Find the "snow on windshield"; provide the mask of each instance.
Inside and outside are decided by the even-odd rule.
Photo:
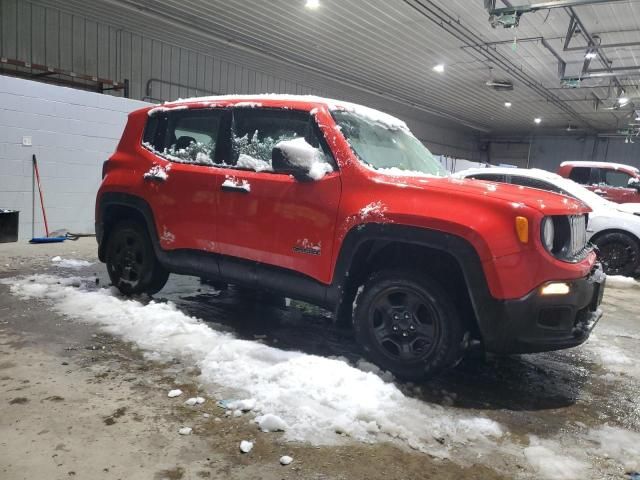
[[[344,110],[334,110],[332,114],[341,131],[358,157],[366,166],[371,167],[380,173],[395,176],[443,176],[447,174],[440,163],[431,153],[417,138],[413,136],[404,123],[400,125],[386,122],[375,118],[361,116],[359,111],[351,112]]]

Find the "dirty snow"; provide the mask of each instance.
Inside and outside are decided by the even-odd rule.
[[[50,260],[57,265],[56,266],[60,268],[73,269],[79,269],[90,266],[94,263],[85,260],[69,259],[64,259],[58,256]]]
[[[253,442],[242,440],[239,447],[242,453],[248,453],[252,450],[254,445]]]
[[[640,471],[640,433],[630,431],[615,427],[608,426],[604,426],[600,428],[591,430],[588,435],[589,439],[596,443],[600,454],[604,453],[608,457],[618,462],[628,471]]]
[[[178,433],[181,435],[190,435],[192,432],[193,431],[191,427],[183,427],[179,429]]]
[[[320,180],[327,174],[333,172],[332,166],[326,161],[324,153],[318,148],[313,147],[302,137],[281,141],[276,144],[276,148],[280,148],[289,161],[307,170],[309,177],[315,180]]]
[[[193,406],[203,404],[206,400],[202,397],[191,397],[184,402],[185,405],[189,406]]]
[[[174,389],[169,391],[167,396],[170,398],[173,398],[182,395],[183,392],[179,389]]]
[[[291,464],[293,462],[293,458],[289,456],[285,455],[286,456],[282,456],[279,460],[280,464],[284,466]]]
[[[560,445],[556,442],[548,440],[541,440],[534,436],[530,436],[530,446],[524,449],[524,456],[537,473],[539,479],[554,480],[579,480],[587,477],[588,465],[580,460],[557,453],[561,451]]]
[[[243,412],[250,411],[254,409],[256,405],[256,400],[252,398],[248,399],[231,401],[227,403],[227,408],[234,410],[239,410]]]
[[[256,402],[254,412],[279,416],[287,425],[284,435],[286,439],[306,441],[316,444],[334,444],[340,442],[340,434],[362,441],[387,441],[394,438],[412,447],[439,457],[449,457],[453,449],[460,448],[482,454],[493,449],[503,433],[502,427],[492,420],[473,416],[437,405],[431,405],[404,395],[395,384],[385,382],[375,374],[362,371],[343,361],[292,351],[285,351],[251,341],[236,339],[229,333],[217,331],[195,318],[186,315],[171,303],[141,302],[120,298],[112,289],[91,290],[93,279],[87,279],[83,287],[73,287],[73,281],[47,275],[35,275],[9,281],[11,293],[22,298],[50,301],[54,310],[70,318],[99,325],[107,332],[136,343],[153,359],[181,358],[199,368],[203,384],[220,385],[244,392]]]
[[[287,430],[287,426],[286,422],[279,417],[275,415],[271,414],[265,414],[267,415],[258,416],[255,420],[259,427],[263,432],[272,432],[283,431]]]

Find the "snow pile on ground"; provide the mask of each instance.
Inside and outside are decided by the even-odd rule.
[[[332,166],[327,162],[323,153],[319,148],[316,148],[309,144],[302,136],[291,140],[280,141],[275,147],[281,149],[285,157],[292,163],[307,170],[309,177],[315,180],[320,180],[327,174],[333,171]]]
[[[588,438],[597,444],[599,454],[604,454],[608,457],[618,462],[628,471],[632,470],[636,471],[640,470],[640,433],[609,426],[605,426],[598,429],[590,430]]]
[[[537,478],[552,480],[580,480],[587,477],[588,465],[582,461],[559,454],[561,450],[560,445],[555,442],[548,440],[541,440],[534,436],[530,436],[530,446],[524,449],[524,454],[527,460],[532,466],[538,475]]]
[[[57,267],[71,269],[78,269],[90,266],[94,263],[83,260],[71,259],[66,259],[56,256],[51,261],[56,264]]]
[[[87,279],[85,286],[76,289],[67,279],[46,275],[36,275],[25,278],[15,278],[5,281],[13,294],[26,299],[44,299],[52,302],[54,310],[69,317],[100,325],[108,333],[119,335],[146,350],[151,358],[170,360],[178,357],[200,368],[202,381],[242,391],[255,401],[254,411],[263,415],[271,414],[279,417],[285,424],[285,439],[307,441],[316,444],[333,444],[340,441],[340,434],[364,441],[400,439],[412,447],[439,457],[447,457],[457,448],[472,455],[482,455],[496,448],[496,440],[504,434],[500,425],[489,419],[469,416],[437,405],[431,405],[404,395],[395,384],[385,382],[375,374],[361,371],[342,361],[291,351],[284,351],[255,342],[236,339],[231,334],[217,331],[195,318],[187,316],[170,303],[149,303],[145,305],[133,300],[120,298],[112,289],[89,290],[93,279]]]
[[[631,277],[617,276],[611,276],[607,275],[606,280],[606,287],[609,288],[627,289],[636,288],[640,288],[640,282]]]

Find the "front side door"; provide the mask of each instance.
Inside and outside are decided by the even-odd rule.
[[[605,198],[617,203],[631,203],[640,202],[640,195],[636,189],[629,187],[629,181],[632,177],[631,175],[623,171],[610,168],[600,168],[600,187],[606,190]]]
[[[147,170],[142,177],[144,195],[152,210],[161,247],[166,250],[187,249],[194,250],[215,251],[216,219],[216,193],[220,172],[214,165],[224,160],[219,157],[224,150],[219,132],[224,129],[225,120],[231,113],[220,109],[170,110],[151,118],[145,132],[143,155],[150,161],[146,166]]]
[[[341,181],[330,152],[312,116],[305,111],[259,108],[234,108],[231,132],[232,168],[221,168],[222,176],[218,191],[218,221],[217,244],[220,252],[227,256],[290,269],[328,283],[330,278],[330,268],[336,217],[341,191]],[[300,182],[288,175],[273,173],[270,166],[272,149],[279,141],[303,137],[313,146],[319,148],[333,166],[335,171],[316,181]]]

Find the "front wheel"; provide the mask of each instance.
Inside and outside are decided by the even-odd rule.
[[[424,275],[410,270],[398,269],[374,273],[360,290],[354,303],[354,326],[357,338],[368,358],[382,368],[401,378],[411,380],[433,376],[443,369],[452,367],[462,358],[464,331],[457,311],[450,298],[438,284]]]
[[[135,222],[125,221],[117,224],[108,236],[106,255],[106,265],[111,282],[125,295],[131,295],[144,293],[153,294],[161,290],[166,283],[169,275],[168,271],[161,266],[156,257],[150,239],[144,227]]]
[[[630,276],[634,274],[640,266],[640,246],[637,240],[625,233],[619,232],[607,233],[595,239],[594,244],[598,247],[599,253],[599,258],[602,263],[604,272],[608,275],[617,275]]]

